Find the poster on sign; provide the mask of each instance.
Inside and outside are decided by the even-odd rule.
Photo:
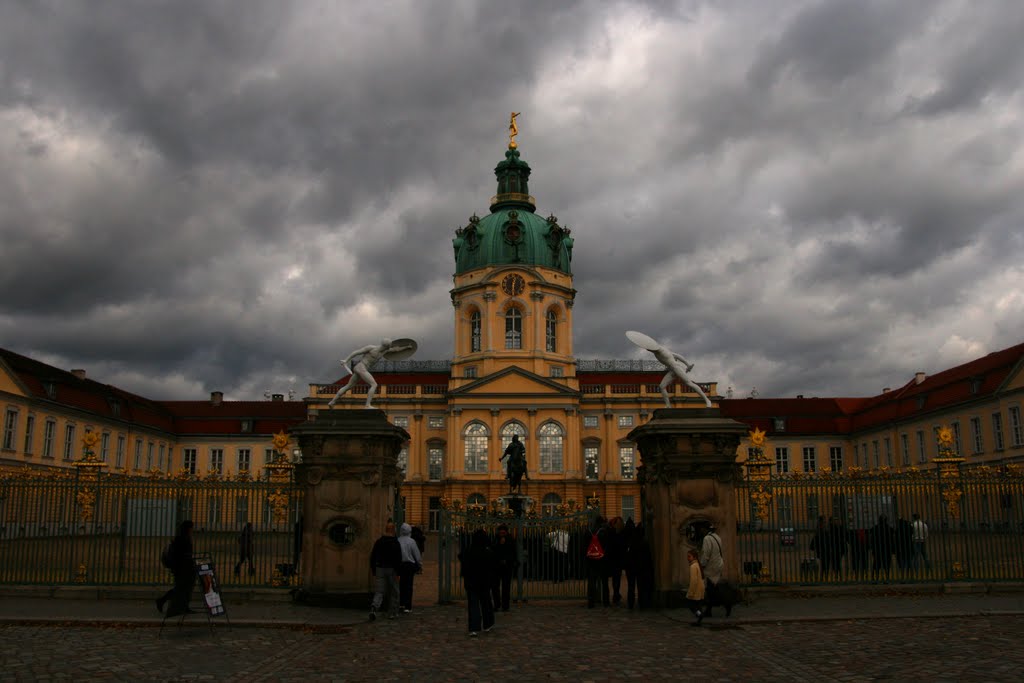
[[[201,584],[204,603],[210,616],[219,616],[225,614],[225,610],[220,593],[219,582],[217,581],[214,563],[212,561],[202,560],[196,562],[196,568]]]

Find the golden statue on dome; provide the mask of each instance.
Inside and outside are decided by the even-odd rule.
[[[517,112],[512,112],[510,117],[509,132],[509,149],[516,149],[517,145],[515,138],[519,132],[516,120],[516,118],[521,114]]]

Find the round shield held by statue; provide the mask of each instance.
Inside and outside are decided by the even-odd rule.
[[[405,360],[412,356],[417,351],[418,345],[414,340],[407,338],[392,340],[391,348],[396,350],[384,352],[384,358],[390,361],[398,361]]]
[[[637,331],[627,331],[625,334],[627,338],[635,345],[648,351],[655,351],[662,347],[659,343],[647,335]]]

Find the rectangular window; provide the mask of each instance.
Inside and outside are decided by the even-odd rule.
[[[992,413],[991,417],[994,443],[994,450],[1001,451],[1005,448],[1002,424],[1001,413]]]
[[[891,438],[887,436],[884,438],[884,442],[886,462],[887,466],[893,467],[893,457],[891,443]]]
[[[399,452],[397,458],[397,465],[398,469],[405,473],[408,468],[408,447],[403,446]]]
[[[585,477],[588,480],[597,480],[599,476],[599,449],[595,446],[585,446],[584,451]]]
[[[147,453],[146,470],[151,471],[154,466],[154,458],[155,446],[154,442],[148,442],[147,447]]]
[[[443,429],[445,426],[445,420],[444,416],[428,416],[428,428],[433,429]]]
[[[962,454],[961,445],[961,432],[960,425],[958,421],[951,422],[951,426],[954,438],[954,447],[957,454]]]
[[[618,424],[619,428],[629,428],[633,426],[633,415],[619,415],[618,418]]]
[[[273,462],[274,458],[274,452],[275,454],[274,448],[265,448],[264,464],[268,464]]]
[[[70,424],[65,427],[65,440],[63,452],[63,458],[65,461],[69,461],[73,459],[74,451],[74,446],[76,427]]]
[[[829,450],[830,462],[830,466],[833,472],[839,472],[843,471],[844,467],[843,449],[842,446],[831,446]]]
[[[550,377],[555,378],[559,378],[563,377],[563,368],[560,366],[550,366]]]
[[[628,521],[633,518],[635,523],[635,497],[632,495],[624,495],[621,499],[621,516],[623,520]]]
[[[196,474],[197,460],[197,448],[183,448],[183,470],[191,474]]]
[[[909,438],[907,434],[903,433],[900,437],[901,441],[902,459],[904,466],[909,466],[911,462],[911,456],[910,451]]]
[[[119,434],[117,439],[116,456],[116,468],[123,469],[125,465],[126,447],[126,438],[124,434]]]
[[[1024,427],[1021,422],[1021,412],[1019,406],[1010,406],[1008,410],[1011,435],[1011,446],[1018,446],[1024,445]]]
[[[923,430],[918,430],[916,433],[919,458],[919,463],[926,463],[927,458],[925,435]]]
[[[438,531],[440,527],[441,503],[441,497],[429,497],[428,502],[428,531]]]
[[[439,447],[430,447],[428,450],[428,479],[431,481],[440,481],[443,476],[443,449]]]
[[[563,439],[562,435],[546,434],[542,432],[538,440],[538,447],[540,459],[540,471],[546,473],[563,472]]]
[[[463,375],[464,379],[465,378],[473,379],[478,377],[478,370],[477,366],[469,366],[464,368]]]
[[[815,494],[811,494],[807,496],[806,506],[807,510],[807,517],[809,521],[816,522],[819,515],[819,507],[818,496]]]
[[[803,458],[804,472],[816,472],[816,447],[812,446],[806,446],[802,448],[803,454]]]
[[[101,436],[101,451],[100,456],[102,461],[106,462],[108,461],[110,446],[110,432],[104,432]]]
[[[2,446],[3,450],[14,450],[16,431],[16,426],[18,415],[18,411],[13,409],[7,409],[5,414],[3,438]]]
[[[32,454],[33,450],[35,416],[31,414],[27,416],[26,429],[24,448],[24,453],[28,455]]]
[[[162,471],[165,470],[165,444],[160,442],[158,449],[158,461],[157,468]]]
[[[251,471],[251,449],[245,448],[240,448],[237,452],[237,469],[239,473]]]
[[[56,424],[54,420],[50,419],[47,419],[44,426],[44,439],[42,456],[46,458],[53,458],[53,449],[54,445]]]
[[[776,468],[776,472],[780,474],[789,472],[790,470],[789,466],[788,447],[775,447]]]
[[[598,416],[594,415],[586,415],[583,419],[583,424],[584,428],[597,428],[599,423]]]
[[[620,471],[621,478],[625,480],[631,480],[635,478],[635,458],[633,446],[623,446],[619,448]]]
[[[143,440],[137,439],[135,444],[134,465],[134,470],[142,470],[142,465]]]
[[[409,420],[408,416],[393,416],[393,422],[394,426],[404,428],[408,428],[409,424]]]
[[[874,467],[877,469],[881,465],[880,458],[880,451],[879,444],[878,440],[873,440],[872,445]]]
[[[248,517],[249,517],[248,511],[249,509],[247,496],[239,496],[236,500],[236,525],[242,525],[249,521]]]
[[[972,417],[969,421],[974,454],[981,454],[984,450],[983,438],[981,430],[981,421],[979,417]]]
[[[785,494],[778,497],[778,520],[781,526],[788,527],[792,525],[793,519],[793,497]]]
[[[518,350],[522,348],[522,315],[516,308],[510,308],[505,316],[505,348],[511,350]]]
[[[210,450],[210,471],[222,475],[224,472],[224,451],[220,448],[215,448]]]
[[[489,437],[484,430],[475,430],[467,433],[465,437],[464,466],[464,471],[468,473],[483,473],[487,472],[488,457],[488,443]],[[471,425],[471,427],[478,427],[481,425]]]

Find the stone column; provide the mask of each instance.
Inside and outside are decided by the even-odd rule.
[[[703,523],[713,523],[722,539],[725,579],[735,583],[739,575],[736,548],[736,504],[734,482],[740,475],[736,459],[738,445],[748,429],[742,423],[723,417],[717,408],[702,409],[657,409],[649,422],[634,429],[627,438],[637,444],[641,459],[638,475],[640,481],[644,523],[654,562],[654,599],[656,605],[672,607],[682,603],[689,578],[686,551],[698,546],[692,532]]]
[[[306,602],[368,609],[373,587],[369,559],[373,543],[383,534],[387,521],[393,517],[395,500],[401,484],[401,474],[397,466],[397,455],[409,436],[405,430],[388,422],[383,411],[375,409],[321,411],[319,415],[291,430],[303,453],[302,462],[296,468],[296,481],[305,487],[303,517],[301,573],[304,585],[298,599]]]

